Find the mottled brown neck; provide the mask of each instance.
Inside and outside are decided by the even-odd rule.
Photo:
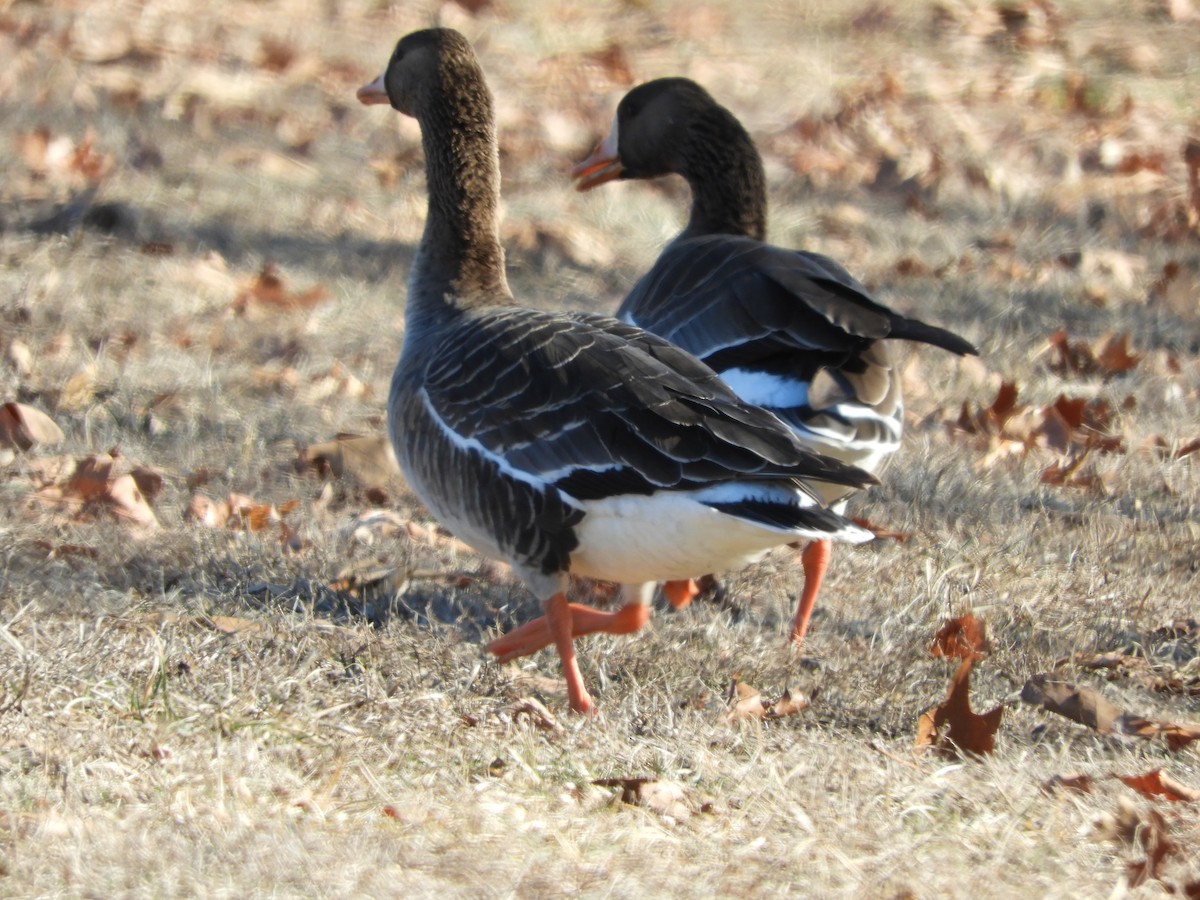
[[[450,67],[425,95],[415,114],[421,126],[429,196],[427,221],[410,278],[410,293],[406,329],[421,329],[441,324],[468,309],[509,304],[513,300],[504,273],[504,256],[498,236],[499,166],[490,93],[472,59],[471,64]]]
[[[735,117],[722,107],[714,106],[692,124],[679,173],[688,181],[693,197],[690,218],[682,238],[713,234],[734,234],[765,241],[767,208],[765,175],[761,158],[751,138]]]

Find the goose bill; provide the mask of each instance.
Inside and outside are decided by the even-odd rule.
[[[572,177],[577,180],[576,189],[581,193],[620,177],[625,172],[618,153],[618,132],[617,123],[615,119],[607,136],[602,140],[588,157],[573,168]]]
[[[370,83],[359,88],[356,93],[357,98],[363,105],[391,104],[384,85],[384,77],[382,74]]]

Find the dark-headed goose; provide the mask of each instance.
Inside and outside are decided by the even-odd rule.
[[[815,253],[783,249],[765,243],[767,200],[763,163],[750,137],[738,120],[698,85],[684,78],[664,78],[635,87],[620,101],[610,131],[593,153],[573,169],[579,191],[619,178],[650,178],[674,173],[685,177],[693,197],[688,227],[666,247],[650,271],[635,286],[616,314],[620,319],[662,336],[708,363],[744,401],[767,408],[788,423],[805,446],[874,472],[899,445],[902,422],[900,377],[885,339],[904,339],[931,344],[961,355],[978,352],[970,343],[948,331],[896,313],[872,299],[865,288],[833,260]],[[792,629],[792,641],[802,643],[830,554],[830,541],[818,536],[804,551],[805,584]],[[817,487],[821,500],[841,510],[849,488],[828,482]]]
[[[357,92],[362,103],[388,103],[420,122],[426,165],[429,215],[409,279],[404,342],[388,399],[389,432],[410,487],[449,530],[485,554],[507,561],[545,605],[546,618],[503,638],[492,652],[511,657],[554,643],[560,657],[573,710],[592,708],[575,659],[572,637],[592,631],[629,632],[645,622],[646,606],[635,599],[614,614],[568,603],[564,595],[568,572],[633,585],[692,576],[737,565],[798,537],[861,541],[870,534],[824,506],[819,497],[827,482],[847,491],[874,481],[858,468],[813,454],[774,415],[740,401],[709,368],[665,340],[614,319],[592,314],[558,314],[517,307],[506,282],[497,218],[499,173],[490,94],[469,42],[454,30],[436,29],[412,33],[398,42],[384,75]]]

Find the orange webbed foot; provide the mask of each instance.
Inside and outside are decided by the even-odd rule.
[[[571,613],[572,638],[594,633],[626,634],[635,632],[645,626],[650,617],[650,608],[644,604],[635,602],[627,604],[614,612],[603,611],[581,604],[566,604]],[[533,620],[494,640],[487,645],[486,650],[496,656],[498,662],[504,662],[534,653],[554,642],[548,618],[544,616]]]

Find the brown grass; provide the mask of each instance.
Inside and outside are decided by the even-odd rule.
[[[1200,877],[1197,805],[1146,800],[1108,776],[1163,768],[1184,785],[1200,786],[1198,751],[1098,734],[1015,703],[1024,679],[1076,653],[1131,651],[1197,685],[1198,635],[1156,636],[1160,624],[1197,615],[1198,457],[1171,454],[1198,436],[1200,242],[1181,147],[1199,132],[1195,18],[1175,21],[1188,4],[610,4],[496,4],[474,19],[460,8],[268,2],[207,7],[170,1],[126,4],[118,16],[69,3],[13,4],[0,9],[0,133],[10,158],[0,177],[0,398],[42,408],[66,431],[66,443],[0,459],[0,890],[6,896],[649,896],[653,895],[1108,896],[1142,852],[1094,830],[1123,797],[1163,812],[1180,851],[1162,877],[1175,888]],[[982,367],[923,353],[910,370],[906,447],[854,513],[915,537],[836,553],[804,656],[783,650],[800,568],[787,551],[729,579],[729,603],[661,613],[639,637],[581,641],[581,661],[603,709],[595,722],[568,717],[550,653],[501,669],[484,659],[479,639],[536,613],[520,585],[451,541],[346,527],[381,498],[296,469],[297,449],[344,432],[380,434],[385,392],[402,334],[403,280],[422,221],[423,184],[414,127],[387,111],[358,108],[352,90],[383,66],[396,36],[440,20],[472,36],[499,99],[510,273],[517,296],[532,306],[610,309],[679,224],[687,192],[674,181],[572,194],[564,174],[602,129],[624,87],[613,43],[636,80],[677,72],[697,78],[746,120],[768,157],[775,240],[831,253],[896,306],[958,330],[982,347]],[[1056,455],[1041,449],[980,465],[985,452],[945,427],[962,405],[988,406],[1003,377],[1036,407],[1064,394],[1109,399],[1130,450],[1085,463],[1103,485],[1084,490],[1039,482]],[[944,696],[952,665],[926,653],[943,619],[971,609],[987,621],[995,649],[972,679],[976,710],[1009,701],[995,755],[980,761],[913,755],[917,715]],[[34,497],[46,461],[112,449],[165,475],[149,536],[104,516],[73,518]],[[1084,340],[1124,331],[1143,360],[1122,377],[1052,372],[1042,347],[1059,327]],[[257,531],[201,528],[184,516],[194,492],[218,501],[236,490],[263,504],[301,503],[285,517],[302,549],[284,547],[276,523]],[[1061,672],[1137,712],[1180,722],[1200,720],[1200,697],[1154,692],[1136,678],[1065,665]],[[817,694],[811,709],[776,722],[724,723],[724,695],[733,675],[769,694]],[[292,311],[233,301],[269,261],[296,296],[320,285],[331,299]],[[685,809],[631,807],[593,780],[638,776],[682,783]],[[407,571],[365,597],[329,589],[350,565]],[[96,153],[70,168],[29,148],[38,127]],[[1041,781],[1079,771],[1100,779],[1092,794],[1041,793]],[[400,483],[385,484],[399,522],[428,520]],[[525,697],[540,698],[560,727],[521,709]]]

